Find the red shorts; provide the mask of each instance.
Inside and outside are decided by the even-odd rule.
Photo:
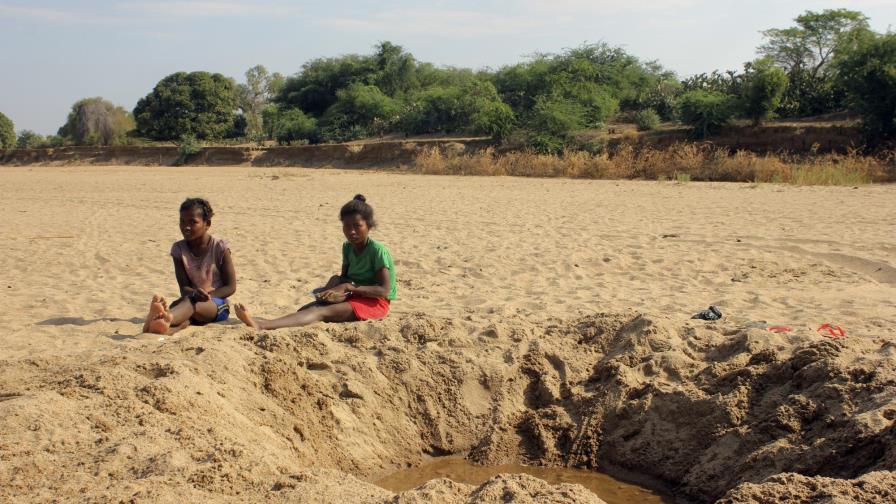
[[[346,301],[350,304],[357,319],[361,321],[382,319],[388,314],[390,306],[390,301],[382,298],[360,297],[351,297]]]

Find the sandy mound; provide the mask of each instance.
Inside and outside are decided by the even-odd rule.
[[[398,496],[343,473],[369,479],[420,461],[424,454],[466,453],[481,463],[518,462],[625,470],[645,476],[695,501],[752,502],[765,496],[795,501],[820,492],[885,500],[896,468],[896,377],[895,344],[878,339],[830,341],[811,333],[783,335],[721,323],[683,322],[636,313],[615,313],[537,324],[522,321],[486,325],[414,315],[373,323],[256,333],[240,327],[216,327],[163,341],[133,340],[110,353],[69,358],[20,358],[0,362],[0,461],[0,496],[10,499],[82,498],[86,500],[287,500],[312,493],[324,500],[419,502],[436,498],[449,502],[502,502],[506,494],[534,502],[586,502],[594,496],[579,486],[554,486],[528,476],[498,477],[477,488],[438,480]]]

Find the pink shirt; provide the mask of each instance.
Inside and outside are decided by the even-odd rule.
[[[207,292],[222,286],[221,270],[223,269],[223,258],[229,247],[226,241],[210,236],[210,241],[206,252],[203,257],[196,257],[191,253],[185,239],[173,243],[170,254],[177,261],[181,261],[190,280],[194,287],[201,288]]]

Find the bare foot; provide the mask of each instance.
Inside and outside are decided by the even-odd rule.
[[[162,314],[147,323],[147,332],[158,334],[167,334],[171,324],[173,317],[170,313],[164,312]]]
[[[249,314],[245,306],[241,303],[235,303],[234,306],[235,312],[237,317],[248,326],[255,329],[262,329],[259,324]]]
[[[148,314],[147,314],[143,328],[143,332],[150,332],[149,327],[151,322],[157,319],[167,311],[167,303],[164,298],[158,295],[154,295],[151,301]]]

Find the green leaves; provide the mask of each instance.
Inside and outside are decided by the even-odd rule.
[[[839,81],[848,93],[850,103],[862,114],[864,127],[872,140],[887,139],[896,139],[896,34],[877,35],[867,40],[838,61],[837,66]]]
[[[16,136],[13,122],[7,116],[0,112],[0,149],[11,149],[16,147]]]
[[[232,135],[237,105],[237,88],[234,80],[217,73],[213,74],[206,72],[178,72],[163,78],[147,96],[139,100],[134,112],[138,134],[156,140],[174,140],[186,135],[193,135],[200,139],[219,139]]]
[[[728,123],[733,115],[735,109],[733,100],[731,96],[716,92],[696,90],[685,93],[679,99],[677,107],[679,119],[684,123],[692,126],[692,138],[704,138]]]

